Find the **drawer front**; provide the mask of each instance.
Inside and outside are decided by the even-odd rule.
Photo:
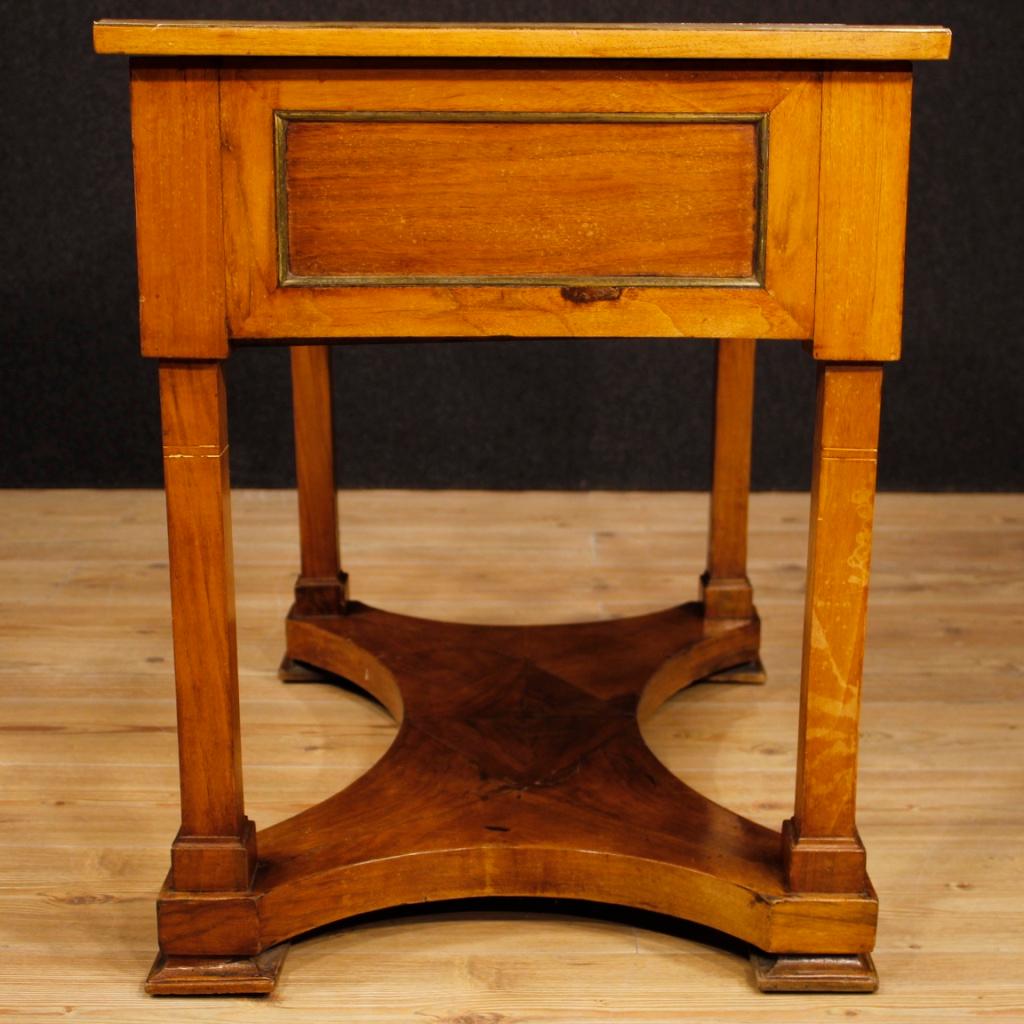
[[[509,285],[518,283],[674,285],[699,281],[743,283],[755,279],[759,235],[759,139],[763,117],[708,122],[699,115],[608,115],[534,114],[384,112],[280,113],[278,117],[276,180],[281,280],[290,285],[443,284]]]
[[[804,337],[810,335],[814,280],[820,84],[815,73],[616,68],[607,66],[383,67],[307,66],[297,69],[242,67],[223,72],[221,87],[225,214],[231,332],[235,338],[350,336],[715,336]]]

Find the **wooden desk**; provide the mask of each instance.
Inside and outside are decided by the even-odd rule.
[[[158,906],[160,953],[147,985],[152,993],[269,992],[290,938],[332,921],[399,904],[483,895],[572,897],[649,908],[715,927],[750,943],[763,990],[872,990],[876,904],[855,822],[856,751],[882,368],[899,356],[912,60],[948,57],[946,29],[821,26],[501,26],[98,22],[97,50],[131,54],[142,352],[160,360],[183,818]],[[397,337],[718,337],[714,468],[708,562],[699,600],[644,617],[557,627],[479,627],[415,620],[350,601],[339,555],[327,340]],[[291,348],[302,563],[287,627],[286,680],[350,679],[383,702],[402,725],[388,754],[350,788],[258,834],[243,808],[223,364],[232,347],[271,338],[310,339]],[[644,746],[636,722],[697,679],[760,683],[759,626],[745,564],[755,337],[804,339],[819,368],[795,814],[776,833],[712,803],[674,777]]]

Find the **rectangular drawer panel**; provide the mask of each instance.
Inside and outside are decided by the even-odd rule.
[[[675,284],[702,279],[721,283],[754,279],[758,234],[759,156],[758,119],[709,121],[686,116],[611,115],[574,120],[568,115],[448,115],[394,112],[304,113],[278,113],[279,244],[282,248],[283,284],[362,284],[417,283],[458,284],[565,283],[600,280],[610,284]]]
[[[221,69],[221,140],[229,332],[238,341],[282,338],[545,337],[709,337],[808,338],[813,328],[822,73],[818,69],[604,62],[261,62],[237,61]]]

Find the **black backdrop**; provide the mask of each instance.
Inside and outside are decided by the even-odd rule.
[[[91,54],[91,20],[98,17],[425,20],[828,21],[948,24],[955,31],[952,63],[919,65],[915,99],[904,360],[888,372],[881,475],[883,488],[926,490],[1019,490],[1023,483],[1024,281],[1020,281],[1022,129],[1019,71],[1024,5],[950,0],[702,0],[603,0],[591,3],[547,0],[384,0],[372,2],[197,0],[43,0],[30,4],[0,0],[4,76],[1,195],[5,198],[0,283],[0,486],[152,486],[161,482],[154,366],[138,357],[126,60]],[[706,487],[711,346],[691,341],[536,341],[371,343],[335,349],[340,481],[343,486],[690,489]],[[229,362],[232,472],[235,485],[286,486],[292,481],[286,351],[273,348],[238,351]],[[759,350],[754,485],[761,489],[807,486],[813,378],[811,361],[795,343],[763,342]]]

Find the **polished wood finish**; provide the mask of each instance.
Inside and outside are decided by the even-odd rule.
[[[862,892],[867,886],[864,849],[856,829],[855,812],[860,699],[872,537],[882,374],[881,366],[868,364],[819,364],[804,632],[804,650],[795,814],[784,834],[789,885],[799,891]]]
[[[230,903],[237,922],[230,931],[195,925],[212,907],[223,921],[225,900],[167,894],[161,902],[161,947],[171,954],[215,955],[236,949],[241,929],[258,950],[331,921],[385,907],[477,895],[580,897],[646,907],[729,931],[768,950],[864,951],[873,941],[876,900],[791,894],[783,878],[778,834],[715,805],[680,782],[652,756],[636,725],[679,689],[714,671],[751,658],[759,646],[756,620],[706,635],[699,604],[642,616],[565,626],[489,627],[440,623],[388,613],[355,603],[344,616],[288,619],[288,647],[291,657],[360,682],[402,725],[388,753],[356,785],[259,834],[260,864],[250,896]]]
[[[296,602],[304,613],[338,613],[344,610],[347,594],[347,577],[341,568],[334,460],[334,426],[333,422],[330,349],[326,346],[294,346],[290,349],[300,543],[300,575],[296,585]]]
[[[820,360],[896,360],[900,356],[903,292],[903,280],[912,78],[909,70],[860,73],[841,70],[827,72],[823,81],[818,261],[813,355]]]
[[[415,111],[405,120],[303,120],[285,124],[284,192],[288,226],[287,280],[310,278],[360,279],[463,278],[490,280],[607,277],[753,279],[758,221],[758,144],[756,124],[611,121],[585,123],[533,120],[426,121]]]
[[[872,993],[878,989],[878,978],[871,955],[865,954],[850,956],[783,956],[773,957],[755,953],[750,956],[757,986],[762,992],[817,993],[825,992]]]
[[[160,948],[171,957],[253,954],[331,921],[393,906],[479,895],[569,897],[640,906],[717,927],[772,951],[865,951],[872,945],[877,902],[872,892],[856,899],[790,893],[783,875],[779,834],[727,811],[686,787],[660,765],[642,741],[637,725],[681,687],[756,655],[760,635],[756,619],[706,633],[699,604],[647,615],[566,626],[490,627],[441,623],[384,612],[356,603],[343,615],[288,618],[289,657],[360,682],[402,725],[386,755],[354,786],[259,834],[260,863],[249,894],[180,893],[168,885],[159,903]]]
[[[757,969],[762,988],[843,991],[872,985],[877,905],[855,820],[857,753],[882,363],[898,356],[910,106],[909,41],[943,57],[948,33],[791,28],[465,28],[149,24],[98,27],[102,42],[214,47],[225,62],[135,57],[133,85],[144,353],[160,356],[182,784],[182,823],[157,911],[161,955],[150,981],[151,991],[266,991],[277,969],[256,959],[300,933],[372,910],[474,896],[560,897],[650,909],[716,928],[779,958]],[[348,601],[338,545],[328,348],[330,338],[525,336],[719,336],[711,533],[701,602],[573,625],[479,626],[415,618]],[[317,340],[292,356],[302,569],[288,621],[284,679],[312,671],[368,690],[402,723],[390,749],[354,784],[256,834],[243,808],[223,372],[228,342],[273,338]],[[760,628],[745,564],[755,337],[805,339],[819,366],[795,811],[779,832],[702,796],[660,765],[639,727],[674,692],[702,678],[761,681]],[[620,58],[643,41],[656,54],[659,33],[701,61],[582,60],[600,38]],[[386,47],[371,60],[339,60],[337,47]],[[515,60],[540,40],[564,60]],[[280,49],[248,60],[254,40]]]
[[[388,753],[357,784],[260,834],[261,867],[254,882],[261,945],[270,945],[338,918],[396,905],[479,895],[578,897],[645,907],[717,927],[771,950],[865,950],[873,941],[876,901],[872,893],[857,901],[790,894],[783,879],[778,835],[715,805],[680,782],[652,756],[637,727],[675,692],[710,673],[753,657],[760,633],[756,619],[706,634],[699,604],[642,616],[564,626],[492,627],[431,622],[353,604],[345,616],[288,619],[288,647],[291,657],[360,682],[402,725]],[[186,926],[181,935],[161,934],[165,947],[196,952],[211,939]]]
[[[847,61],[944,60],[950,55],[951,32],[940,26],[689,24],[537,24],[347,23],[103,20],[93,26],[96,52],[174,56],[353,57],[424,57],[678,59],[837,60]]]
[[[191,359],[224,358],[229,351],[226,323],[219,97],[218,69],[204,66],[172,66],[140,60],[132,63],[131,90],[139,291],[140,333],[143,355]]]
[[[692,70],[686,67],[625,67],[613,64],[504,65],[500,73],[475,65],[364,66],[314,61],[285,71],[269,65],[242,63],[224,68],[221,83],[229,321],[234,340],[270,338],[700,336],[803,338],[813,334],[821,73],[803,69]],[[597,200],[576,158],[564,187],[567,211],[547,218],[545,250],[534,252],[533,274],[551,283],[524,285],[515,277],[474,284],[441,278],[441,283],[320,287],[292,279],[280,272],[274,112],[314,115],[463,115],[467,112],[496,117],[538,115],[524,125],[473,123],[463,129],[469,135],[490,129],[539,139],[555,128],[561,133],[583,131],[596,147],[622,148],[622,130],[651,131],[617,123],[552,126],[542,117],[689,116],[726,119],[771,117],[764,153],[767,167],[763,281],[718,282],[706,287],[699,278],[674,286],[646,286],[630,275],[638,268],[626,256],[645,251],[635,239],[636,205],[606,206],[595,226],[606,236],[616,228],[620,241],[614,265],[596,251],[583,269],[616,269],[616,276],[565,275],[569,251],[587,251],[572,235],[572,219],[590,211]],[[495,200],[476,212],[471,198],[497,194],[487,175],[498,165],[474,158],[480,181],[458,199],[461,228],[481,251],[457,257],[480,271],[499,245],[523,247],[522,213],[505,221]],[[391,184],[391,157],[374,192],[340,197],[332,170],[331,203],[345,201],[346,217],[362,205],[371,219],[378,192],[398,219],[412,213],[410,185]],[[556,178],[533,157],[546,146],[535,140],[513,163],[553,187]],[[397,254],[389,250],[376,257],[378,266],[397,268],[402,260],[421,273],[416,248]],[[515,251],[494,256],[495,270],[524,267]],[[748,139],[751,125],[702,125],[701,132],[739,131]],[[453,240],[447,243],[448,262],[426,253],[442,274],[451,272]],[[382,243],[416,230],[395,224],[383,233]],[[389,124],[376,128],[392,140],[409,125]],[[697,125],[658,125],[673,137]],[[574,284],[619,285],[575,293]],[[602,178],[611,171],[597,159],[588,162]],[[321,226],[314,229],[338,237],[345,227]],[[559,230],[571,241],[565,253],[556,244]],[[431,126],[451,138],[452,124]],[[431,195],[445,194],[446,185],[431,184]],[[436,225],[439,214],[427,209],[427,222]],[[752,223],[753,210],[746,209],[743,223]],[[326,269],[341,269],[339,256]],[[756,261],[751,243],[747,265]],[[748,204],[756,199],[744,185]],[[406,196],[395,206],[396,190]],[[633,164],[619,153],[618,164]]]
[[[747,531],[754,393],[755,341],[746,339],[722,339],[717,342],[714,414],[714,439],[707,570],[701,580],[705,616],[711,619],[744,619],[753,616],[753,593],[747,574]]]
[[[160,388],[177,702],[182,824],[172,850],[172,885],[181,891],[247,890],[255,863],[254,829],[244,813],[242,778],[226,406],[223,372],[219,362],[175,362],[160,365]]]

